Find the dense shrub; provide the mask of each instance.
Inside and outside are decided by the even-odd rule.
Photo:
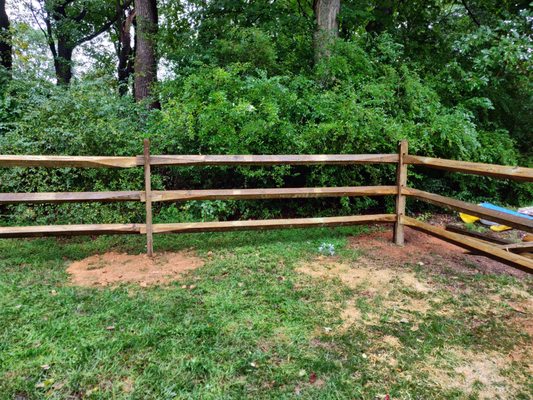
[[[333,46],[330,58],[322,60],[311,74],[272,74],[278,69],[276,51],[264,34],[254,28],[217,41],[213,52],[217,62],[204,64],[161,85],[162,110],[149,112],[126,97],[117,97],[106,81],[78,84],[66,90],[43,83],[30,85],[15,80],[4,96],[0,107],[0,154],[136,155],[142,153],[142,137],[151,137],[153,154],[256,154],[381,153],[395,152],[398,140],[408,139],[411,153],[457,159],[515,165],[520,160],[516,145],[506,130],[479,128],[475,110],[464,104],[444,104],[438,93],[412,68],[399,61],[403,49],[386,34],[378,37],[369,49],[363,40],[339,41]],[[168,189],[375,185],[395,182],[394,166],[326,166],[304,167],[277,166],[264,168],[252,167],[158,168],[154,170],[154,187]],[[392,199],[339,199],[227,202],[192,202],[185,205],[158,205],[156,220],[172,220],[274,217],[282,215],[331,215],[392,208]],[[0,171],[0,190],[6,192],[118,190],[143,188],[142,169],[138,168],[123,170],[97,169],[33,169],[4,169]],[[469,200],[492,199],[513,205],[533,198],[533,188],[503,181],[417,169],[410,174],[410,183],[421,188]],[[100,222],[141,221],[144,207],[136,203],[119,203],[109,205],[89,204],[22,206],[2,207],[3,223],[28,222]]]

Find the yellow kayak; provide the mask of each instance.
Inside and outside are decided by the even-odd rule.
[[[465,223],[471,224],[476,222],[477,221],[481,220],[480,219],[479,217],[473,216],[463,213],[459,213],[459,215],[462,221]]]

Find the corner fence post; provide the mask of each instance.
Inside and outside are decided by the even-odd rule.
[[[403,190],[407,184],[407,164],[404,163],[404,158],[408,153],[408,144],[407,140],[401,140],[398,144],[398,155],[399,157],[397,167],[397,187],[398,193],[396,199],[396,217],[397,219],[394,228],[394,241],[396,245],[404,246],[404,226],[402,222],[402,218],[405,214],[406,202],[406,196],[402,194]]]
[[[150,143],[149,139],[144,139],[144,169],[145,187],[145,191],[146,227],[147,255],[152,258],[153,254],[153,239],[152,216],[152,207],[151,184],[151,178],[150,155]]]

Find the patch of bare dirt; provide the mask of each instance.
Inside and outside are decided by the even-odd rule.
[[[364,256],[359,257],[353,265],[344,262],[340,262],[337,258],[320,256],[313,261],[301,264],[296,270],[316,278],[325,279],[333,279],[338,278],[349,287],[354,288],[359,288],[363,287],[368,289],[369,294],[377,292],[384,293],[389,292],[398,280],[404,286],[416,291],[426,293],[432,290],[430,286],[418,280],[413,272],[388,269],[382,269],[370,267],[375,263]]]
[[[469,254],[466,250],[421,232],[405,227],[405,246],[398,246],[393,243],[392,230],[377,231],[352,237],[349,242],[350,247],[362,251],[366,256],[383,265],[396,266],[402,266],[407,263],[413,264],[428,265],[435,267],[445,267],[465,273],[481,272],[486,273],[504,273],[522,278],[527,277],[527,273],[482,256]],[[472,266],[475,270],[466,267],[467,265]]]
[[[412,312],[425,313],[432,308],[428,299],[434,296],[425,296],[434,291],[429,283],[418,280],[414,272],[397,268],[386,269],[374,267],[375,262],[364,256],[359,257],[355,262],[349,263],[341,261],[336,257],[328,257],[320,256],[313,260],[299,265],[296,271],[310,276],[318,280],[333,280],[337,279],[350,288],[359,290],[360,294],[371,301],[379,296],[382,308],[396,310],[400,312]],[[379,322],[379,315],[374,313],[362,313],[353,299],[342,306],[341,314],[342,324],[339,328],[341,332],[356,324],[373,325]],[[405,289],[414,294],[414,298],[403,293]]]
[[[151,258],[144,254],[134,255],[112,252],[99,255],[94,255],[79,261],[73,262],[67,269],[73,285],[90,287],[107,286],[116,286],[123,283],[135,283],[143,287],[168,283],[178,280],[182,275],[203,265],[204,261],[190,252],[160,253]]]
[[[477,394],[478,399],[513,399],[518,389],[525,382],[520,382],[524,378],[505,372],[511,367],[511,360],[503,355],[495,352],[476,353],[459,349],[449,349],[446,356],[446,360],[433,360],[420,368],[428,373],[430,380],[444,390],[456,389],[468,395]]]

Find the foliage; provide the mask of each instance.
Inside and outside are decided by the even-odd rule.
[[[117,96],[112,53],[94,45],[83,53],[94,61],[91,67],[78,74],[81,78],[68,90],[56,88],[49,82],[51,73],[42,73],[43,53],[35,50],[45,45],[28,24],[14,23],[15,69],[12,82],[2,86],[0,101],[0,153],[41,154],[140,155],[142,137],[151,137],[154,154],[264,154],[361,153],[396,152],[396,141],[407,137],[411,153],[447,158],[513,165],[532,166],[531,143],[532,88],[531,83],[531,13],[522,3],[469,1],[469,9],[454,1],[372,2],[343,1],[340,18],[340,38],[332,43],[329,56],[313,65],[312,38],[314,28],[311,9],[306,3],[287,0],[270,3],[218,0],[160,3],[161,25],[157,48],[165,61],[165,72],[158,89],[162,109],[149,112],[126,97]],[[154,188],[205,188],[364,185],[393,183],[395,170],[390,166],[326,167],[277,167],[156,168]],[[284,201],[203,202],[160,206],[155,218],[169,220],[248,218],[302,215],[330,215],[391,208],[391,199],[346,198]],[[141,170],[17,170],[0,170],[0,191],[25,191],[138,189],[142,187]],[[510,205],[529,204],[533,196],[532,185],[413,168],[408,181],[416,187],[469,200],[488,199]],[[143,211],[139,204],[110,205],[24,206],[3,208],[6,223],[15,223],[17,218],[26,221],[140,221]],[[80,33],[88,27],[81,25],[73,30]]]
[[[73,86],[69,91],[44,82],[39,88],[30,83],[14,81],[0,106],[0,154],[98,155],[129,155],[142,153],[142,135],[140,131],[143,119],[142,109],[136,106],[130,99],[117,97],[102,81]],[[78,191],[123,190],[140,190],[144,183],[142,171],[137,169],[122,170],[65,168],[57,169],[33,168],[8,168],[0,170],[0,192]],[[51,205],[7,207],[7,216],[20,216],[26,221],[30,220],[81,223],[138,220],[140,205],[126,203],[105,205],[93,204],[72,204],[59,207]],[[8,223],[17,221],[9,218]]]

